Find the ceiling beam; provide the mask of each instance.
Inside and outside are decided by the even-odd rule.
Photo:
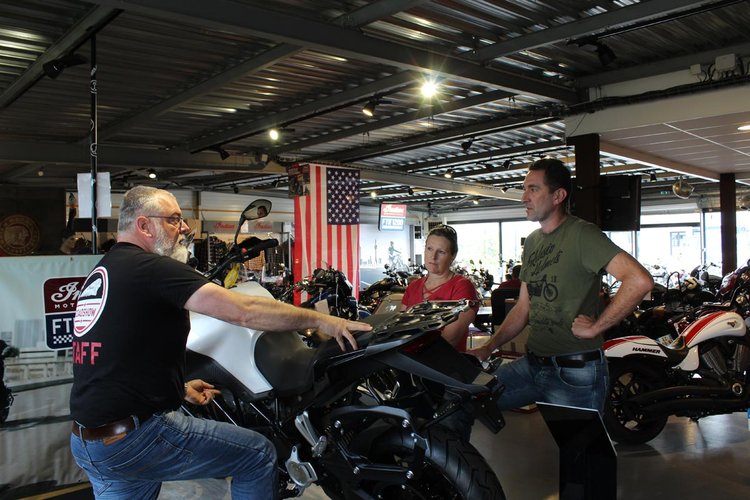
[[[509,55],[517,52],[555,43],[571,38],[586,34],[592,34],[598,31],[642,21],[659,16],[677,12],[706,4],[706,0],[650,0],[633,5],[614,9],[607,12],[591,16],[561,25],[549,26],[544,29],[503,41],[497,42],[466,54],[468,59],[485,63],[493,59]]]
[[[9,85],[0,95],[0,110],[14,101],[44,76],[43,65],[71,52],[77,48],[101,28],[117,16],[121,11],[116,9],[100,6],[95,6],[84,17],[77,22],[29,66],[23,74]]]
[[[587,88],[622,82],[679,71],[687,71],[693,64],[714,64],[716,57],[728,54],[735,54],[739,56],[747,56],[750,52],[750,43],[743,43],[683,56],[653,62],[636,66],[580,77],[574,82],[578,88]]]
[[[473,107],[513,96],[513,94],[500,90],[495,90],[451,101],[445,104],[433,105],[413,111],[366,123],[323,135],[290,143],[269,149],[269,155],[273,156],[290,151],[297,151],[310,147],[366,133],[375,130],[396,126],[413,121]]]
[[[376,156],[380,156],[449,142],[469,136],[476,137],[500,132],[504,130],[521,128],[521,127],[538,125],[558,120],[554,117],[548,117],[512,116],[450,129],[416,135],[400,140],[385,143],[346,150],[327,155],[319,160],[332,161],[353,162]]]
[[[210,152],[191,154],[185,151],[176,150],[142,149],[104,144],[98,144],[98,156],[101,169],[104,165],[131,168],[144,168],[189,170],[198,171],[202,170],[246,173],[250,170],[259,170],[262,166],[251,156],[234,155],[222,161],[216,153]],[[73,164],[88,169],[90,162],[89,145],[10,141],[0,141],[0,157],[7,161],[20,161],[39,164]]]
[[[302,50],[302,47],[285,44],[281,44],[243,63],[228,69],[221,73],[136,114],[118,121],[100,129],[98,136],[100,141],[114,136],[121,132],[153,119],[162,114],[170,111],[186,103],[195,98],[219,88],[236,79],[257,73]]]
[[[607,142],[601,140],[600,145],[600,152],[609,156],[613,156],[621,159],[628,160],[651,167],[655,167],[670,171],[701,178],[712,181],[719,181],[719,173],[667,159],[655,155]]]
[[[367,168],[360,167],[361,175],[362,179],[366,180],[383,182],[390,184],[399,184],[419,188],[431,189],[491,198],[511,200],[520,200],[520,195],[516,193],[510,193],[504,192],[499,188],[474,182],[451,180],[442,177],[417,174],[403,174],[381,169]]]
[[[301,119],[315,114],[319,114],[335,107],[371,96],[376,93],[385,91],[414,82],[418,75],[413,72],[405,71],[350,89],[346,90],[293,107],[286,111],[276,113],[244,125],[191,142],[187,146],[187,150],[194,152],[199,151],[214,145],[219,145],[267,130],[274,127],[280,127],[286,123]]]
[[[486,83],[517,93],[534,95],[565,102],[578,102],[577,93],[564,86],[547,82],[538,78],[496,68],[484,67],[480,64],[453,56],[442,54],[371,37],[352,29],[310,19],[301,18],[251,5],[242,4],[228,0],[213,0],[209,10],[203,1],[193,0],[91,0],[98,4],[116,6],[130,12],[185,22],[311,48],[358,60],[366,60],[460,80]]]

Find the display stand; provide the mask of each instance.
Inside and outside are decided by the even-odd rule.
[[[572,407],[538,402],[537,405],[560,450],[559,463],[559,500],[617,500],[617,465],[616,452],[603,424],[600,414],[596,410]]]

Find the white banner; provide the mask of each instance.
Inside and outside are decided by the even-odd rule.
[[[20,257],[0,257],[0,338],[21,350],[18,357],[6,359],[4,381],[14,394],[7,421],[0,426],[0,490],[14,498],[13,490],[22,486],[46,482],[52,485],[68,484],[86,479],[73,460],[68,447],[71,425],[69,413],[69,396],[72,377],[72,362],[68,330],[72,325],[75,301],[80,291],[79,284],[102,257],[99,255],[75,255],[70,256]]]

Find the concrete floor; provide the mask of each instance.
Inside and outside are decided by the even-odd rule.
[[[632,446],[615,445],[618,456],[618,498],[624,500],[703,500],[707,498],[736,499],[750,499],[750,433],[745,413],[707,417],[696,424],[685,418],[671,418],[663,433],[646,445]],[[508,499],[553,500],[558,498],[558,448],[539,412],[527,413],[505,412],[507,426],[496,435],[492,435],[480,423],[475,426],[471,441],[485,457],[497,474]],[[219,480],[164,483],[159,500],[230,499],[227,482]],[[318,487],[310,487],[301,498],[308,500],[318,500],[327,498]]]

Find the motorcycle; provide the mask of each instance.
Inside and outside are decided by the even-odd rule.
[[[721,303],[706,303],[675,322],[676,338],[653,339],[643,335],[630,336],[608,340],[604,344],[604,352],[609,362],[610,380],[609,395],[603,419],[611,438],[621,443],[638,444],[647,442],[657,436],[665,426],[669,415],[684,416],[696,421],[705,416],[743,411],[750,406],[750,394],[748,387],[750,372],[750,266],[744,265],[726,277],[720,295],[727,299]]]
[[[468,301],[435,304],[422,303],[402,313],[373,315],[365,319],[374,329],[356,334],[358,350],[342,352],[333,339],[321,339],[313,332],[263,332],[232,325],[207,316],[191,314],[192,327],[187,342],[187,378],[202,378],[222,391],[208,406],[183,405],[184,411],[197,417],[219,420],[252,429],[266,436],[275,445],[279,459],[279,497],[299,497],[310,484],[318,484],[332,499],[397,498],[434,498],[505,499],[497,477],[477,450],[441,426],[441,420],[462,408],[497,433],[505,423],[494,402],[502,388],[498,381],[443,340],[438,331],[472,306]],[[248,260],[273,241],[236,244],[238,251],[229,251],[225,261]],[[236,293],[271,296],[259,283],[248,281],[233,288]],[[223,261],[218,267],[229,268]]]
[[[10,388],[5,385],[4,380],[4,360],[8,358],[18,356],[19,352],[17,348],[9,345],[4,341],[0,339],[0,424],[4,423],[7,419],[9,415],[10,409],[14,401],[14,395]]]
[[[375,313],[387,295],[395,293],[403,293],[407,287],[410,274],[405,271],[392,269],[388,264],[385,264],[385,269],[384,273],[386,276],[368,286],[360,292],[360,306],[365,308],[371,313]]]

